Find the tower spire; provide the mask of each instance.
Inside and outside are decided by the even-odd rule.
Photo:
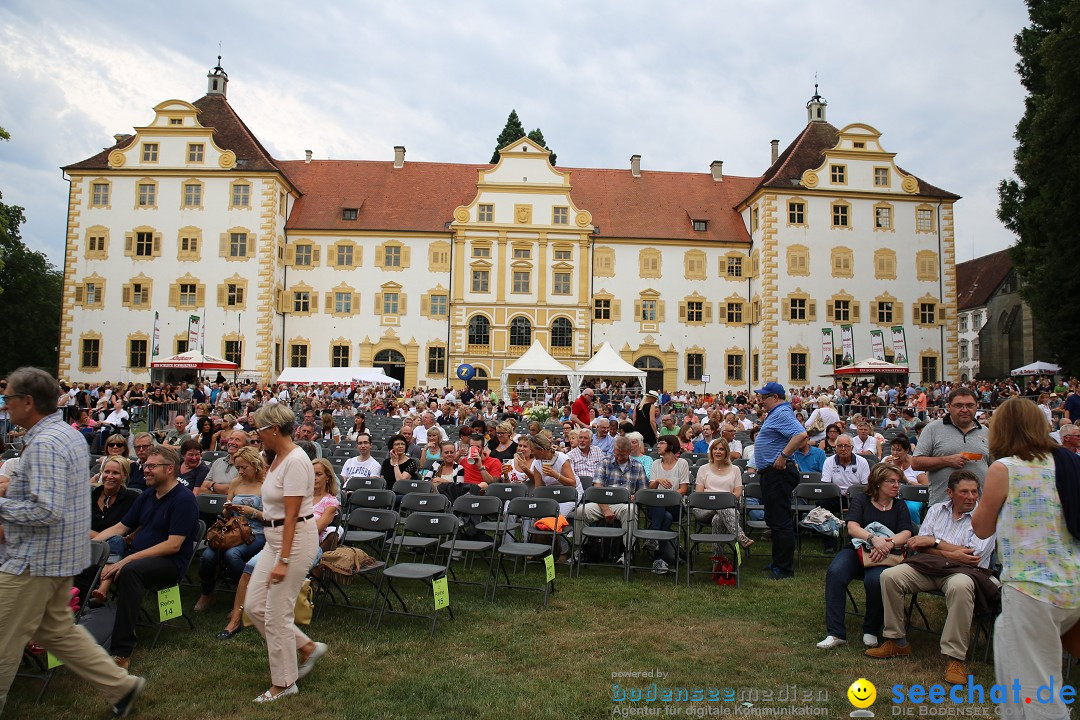
[[[208,81],[207,94],[213,94],[225,96],[228,82],[228,76],[221,66],[221,55],[217,55],[217,64],[207,75]]]
[[[818,83],[815,81],[814,90],[814,94],[806,105],[808,115],[807,118],[808,123],[813,122],[826,122],[826,110],[827,102],[824,98],[820,96]]]

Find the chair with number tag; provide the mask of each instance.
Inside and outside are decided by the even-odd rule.
[[[695,510],[710,511],[716,514],[728,509],[738,513],[738,501],[733,493],[706,491],[691,493],[688,499],[688,534],[686,562],[687,584],[690,585],[691,575],[695,573],[714,573],[712,566],[707,570],[694,570],[693,561],[697,554],[698,547],[703,544],[728,548],[734,561],[733,566],[736,587],[740,586],[741,580],[739,556],[740,552],[736,535],[727,533],[717,533],[712,530],[712,514],[701,513],[709,519],[700,521]],[[700,532],[707,527],[708,531]]]
[[[411,612],[394,585],[395,581],[408,581],[421,582],[431,589],[433,601],[435,601],[435,581],[447,578],[452,553],[447,549],[444,561],[439,562],[439,543],[449,541],[451,545],[456,538],[459,524],[458,518],[450,513],[434,513],[417,511],[406,517],[402,529],[402,533],[409,533],[411,537],[430,538],[435,547],[434,561],[430,562],[400,562],[400,555],[406,544],[400,542],[391,544],[396,548],[393,565],[384,568],[377,593],[381,599],[376,627],[376,631],[380,628],[384,615],[392,614],[431,619],[430,635],[434,635],[438,619],[444,606],[437,607],[432,614]],[[392,593],[402,605],[400,612],[389,608]],[[448,602],[445,607],[453,619],[452,608]]]
[[[576,528],[574,533],[576,548],[574,556],[576,575],[580,577],[581,568],[586,565],[613,567],[618,568],[625,578],[626,550],[629,546],[629,532],[633,510],[632,509],[629,490],[624,487],[587,487],[584,492],[581,504],[574,515]],[[582,518],[588,511],[589,506],[594,504],[610,507],[617,517],[613,524],[600,523],[591,525],[586,524]],[[594,547],[593,543],[602,547],[613,547],[612,553],[602,552],[591,560],[590,555],[586,552],[587,546]],[[628,519],[624,526],[617,521],[619,515]],[[619,506],[623,506],[623,512],[618,512]]]
[[[460,534],[454,540],[443,543],[442,549],[452,552],[451,560],[462,558],[467,561],[472,560],[478,556],[487,560],[487,570],[484,582],[462,580],[457,577],[451,564],[449,581],[461,585],[483,585],[484,595],[486,599],[493,564],[495,542],[485,532],[475,532],[471,537],[464,537]],[[463,534],[483,523],[497,522],[501,515],[503,501],[498,497],[474,495],[459,496],[453,503],[452,511],[461,520],[459,532]],[[463,564],[462,570],[471,569],[474,563]]]
[[[326,604],[323,599],[336,607],[369,611],[367,622],[369,626],[382,594],[381,581],[373,578],[387,566],[383,556],[386,550],[388,534],[392,537],[398,528],[399,516],[396,511],[385,508],[375,508],[355,507],[349,515],[346,525],[346,544],[350,546],[364,545],[375,560],[375,564],[356,568],[350,577],[360,577],[375,589],[375,594],[370,605],[357,605],[341,581],[348,579],[339,577],[323,566],[316,566],[322,569],[315,579],[314,618],[318,616]],[[392,490],[380,491],[390,494],[392,503]]]
[[[554,556],[557,533],[552,532],[547,534],[551,541],[545,543],[535,542],[504,542],[497,547],[498,565],[493,569],[494,581],[491,598],[493,602],[500,586],[500,577],[505,579],[505,588],[542,591],[544,596],[542,607],[546,607],[549,594],[555,590],[554,579]],[[531,497],[519,497],[511,500],[504,516],[504,523],[508,522],[510,517],[515,517],[525,520],[535,520],[548,517],[557,517],[559,506],[557,501],[551,498]],[[506,558],[527,560],[534,559],[544,562],[545,580],[543,586],[513,585],[503,563]],[[526,562],[525,573],[529,569]]]
[[[148,647],[152,650],[156,645],[161,633],[170,622],[182,618],[188,625],[190,629],[194,630],[194,624],[184,609],[180,597],[180,582],[172,586],[159,588],[147,588],[149,596],[154,600],[150,608],[144,603],[140,610],[140,625],[154,629],[154,635]],[[205,522],[200,519],[197,523],[196,534],[194,539],[196,547],[205,537],[207,527]],[[194,552],[189,566],[185,571],[185,577],[195,557]]]

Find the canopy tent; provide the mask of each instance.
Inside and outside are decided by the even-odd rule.
[[[371,367],[295,367],[284,369],[277,379],[276,383],[313,384],[335,384],[346,385],[354,383],[401,385],[398,380],[387,375],[379,368]]]
[[[226,370],[235,371],[239,369],[237,364],[223,359],[193,351],[189,351],[161,360],[151,362],[151,369],[177,369],[200,370]]]
[[[611,346],[608,342],[604,342],[592,357],[580,367],[571,379],[571,397],[576,398],[579,393],[582,380],[587,377],[597,377],[610,378],[615,377],[628,378],[632,377],[637,379],[640,387],[644,390],[646,383],[646,372],[626,362]]]
[[[503,395],[508,398],[511,389],[509,380],[512,375],[541,377],[546,376],[561,376],[567,378],[568,384],[572,384],[575,373],[570,367],[558,361],[545,350],[538,340],[534,340],[529,349],[515,361],[504,368],[500,376]]]
[[[1057,365],[1040,361],[1035,362],[1010,371],[1012,376],[1040,375],[1056,375],[1061,372],[1061,368]]]
[[[833,375],[838,376],[862,376],[885,375],[891,374],[896,375],[907,374],[910,372],[908,367],[898,365],[881,360],[871,358],[850,365],[838,368],[834,371]]]

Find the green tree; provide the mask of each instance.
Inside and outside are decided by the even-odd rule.
[[[1015,47],[1021,59],[1016,67],[1027,93],[1024,115],[1016,127],[1015,178],[1000,182],[998,218],[1019,237],[1009,253],[1022,283],[1021,293],[1044,328],[1049,348],[1066,371],[1080,371],[1080,326],[1072,312],[1080,284],[1076,268],[1080,260],[1080,244],[1076,240],[1076,219],[1080,214],[1080,133],[1080,97],[1075,90],[1080,86],[1080,0],[1027,0],[1031,24],[1015,37]]]
[[[499,150],[522,138],[527,137],[546,149],[550,150],[546,144],[541,130],[537,128],[527,134],[515,110],[512,110],[508,117],[506,124],[496,140],[496,145],[490,163],[497,163],[499,159]],[[553,152],[549,158],[551,165],[555,164],[556,156]]]
[[[21,240],[20,226],[26,221],[23,208],[0,202],[0,306],[0,317],[4,317],[5,337],[0,342],[0,376],[4,376],[14,369],[24,365],[38,366],[51,372],[57,372],[57,346],[59,335],[63,276],[42,253],[30,250]]]

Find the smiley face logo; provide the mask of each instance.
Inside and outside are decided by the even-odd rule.
[[[854,707],[864,709],[872,705],[876,698],[876,689],[874,685],[865,678],[859,678],[848,688],[847,695],[849,700]]]

